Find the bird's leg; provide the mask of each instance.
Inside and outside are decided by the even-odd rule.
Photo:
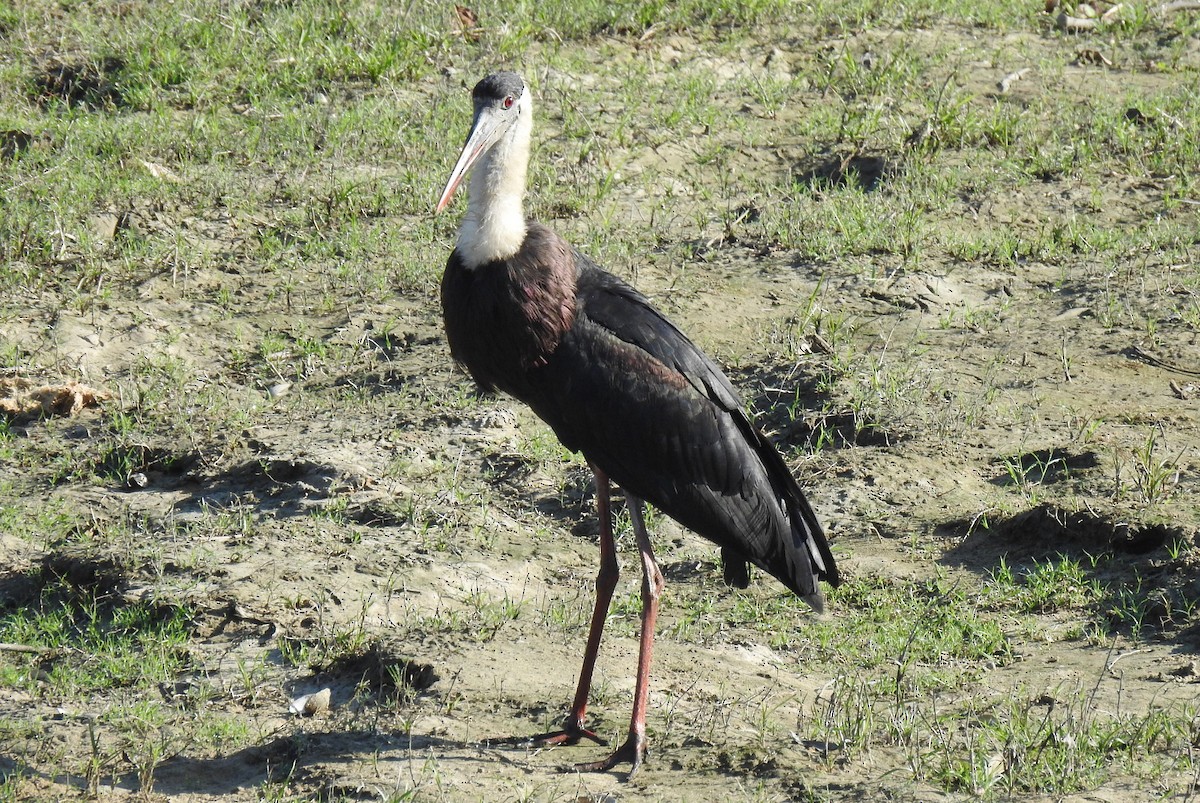
[[[596,499],[600,528],[600,565],[596,582],[596,597],[581,671],[573,704],[561,730],[535,736],[533,740],[546,744],[575,744],[582,738],[587,738],[605,746],[608,742],[583,726],[594,667],[607,614],[619,575],[612,524],[609,477],[593,466],[596,484]]]
[[[665,584],[664,579],[655,559],[642,514],[642,501],[627,493],[631,519],[642,564],[643,575],[642,596],[643,605],[639,657],[633,709],[628,738],[619,748],[605,760],[576,766],[580,771],[605,771],[620,763],[630,762],[632,766],[628,777],[632,778],[640,767],[647,751],[645,728],[648,699],[648,685],[659,600]]]

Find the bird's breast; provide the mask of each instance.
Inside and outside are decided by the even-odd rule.
[[[448,341],[453,355],[486,390],[499,389],[528,402],[531,372],[547,364],[576,319],[576,271],[571,251],[558,236],[532,223],[520,248],[514,256],[472,266],[458,248],[451,256],[442,280],[442,307]]]

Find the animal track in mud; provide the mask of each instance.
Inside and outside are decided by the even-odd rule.
[[[850,446],[864,446],[883,447],[892,446],[910,437],[905,433],[892,431],[875,418],[845,410],[844,412],[824,412],[795,421],[782,430],[780,437],[786,440],[800,440],[815,447],[826,448],[842,448]]]
[[[351,485],[357,481],[332,465],[300,459],[274,457],[243,461],[223,472],[199,478],[198,486],[190,495],[191,506],[240,504],[250,502],[262,512],[280,516],[302,515],[307,512],[314,502],[328,498],[341,481]]]

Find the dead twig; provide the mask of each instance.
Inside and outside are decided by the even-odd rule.
[[[1059,14],[1056,20],[1056,26],[1061,30],[1072,33],[1094,30],[1104,23],[1108,23],[1118,16],[1123,8],[1123,4],[1117,4],[1098,17],[1073,17],[1064,12]]]
[[[1117,655],[1107,662],[1106,669],[1111,675],[1115,666],[1118,661],[1126,657],[1139,654],[1152,652],[1151,650],[1142,648],[1144,649],[1135,649]]]
[[[1090,18],[1083,18],[1073,17],[1061,12],[1056,21],[1056,25],[1059,29],[1069,33],[1074,33],[1093,30],[1097,28],[1099,23],[1096,19]]]
[[[1126,354],[1131,357],[1142,361],[1148,364],[1168,370],[1177,373],[1188,376],[1200,377],[1200,370],[1195,370],[1186,368],[1161,359],[1147,352],[1138,346],[1134,345],[1127,350]]]
[[[1031,71],[1032,68],[1026,67],[1010,73],[998,82],[999,93],[1003,94],[1008,92],[1012,84],[1019,80]]]

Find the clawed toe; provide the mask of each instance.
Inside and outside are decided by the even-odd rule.
[[[569,719],[564,725],[562,730],[549,732],[532,736],[529,740],[542,746],[571,745],[577,744],[583,739],[588,739],[606,747],[609,742],[592,731],[583,727],[581,722]]]
[[[631,766],[628,778],[632,778],[639,770],[647,751],[644,737],[640,738],[631,733],[627,740],[607,758],[599,761],[575,764],[575,769],[582,772],[601,772],[609,770],[620,764],[628,762]]]
[[[561,767],[563,771],[597,772],[608,771],[621,764],[629,763],[631,767],[628,778],[632,778],[639,770],[647,753],[646,740],[644,735],[631,731],[626,741],[606,758],[598,761],[580,763]],[[594,732],[584,727],[581,719],[569,717],[561,730],[544,733],[530,737],[531,742],[544,746],[575,745],[585,738],[607,747],[608,742]]]

